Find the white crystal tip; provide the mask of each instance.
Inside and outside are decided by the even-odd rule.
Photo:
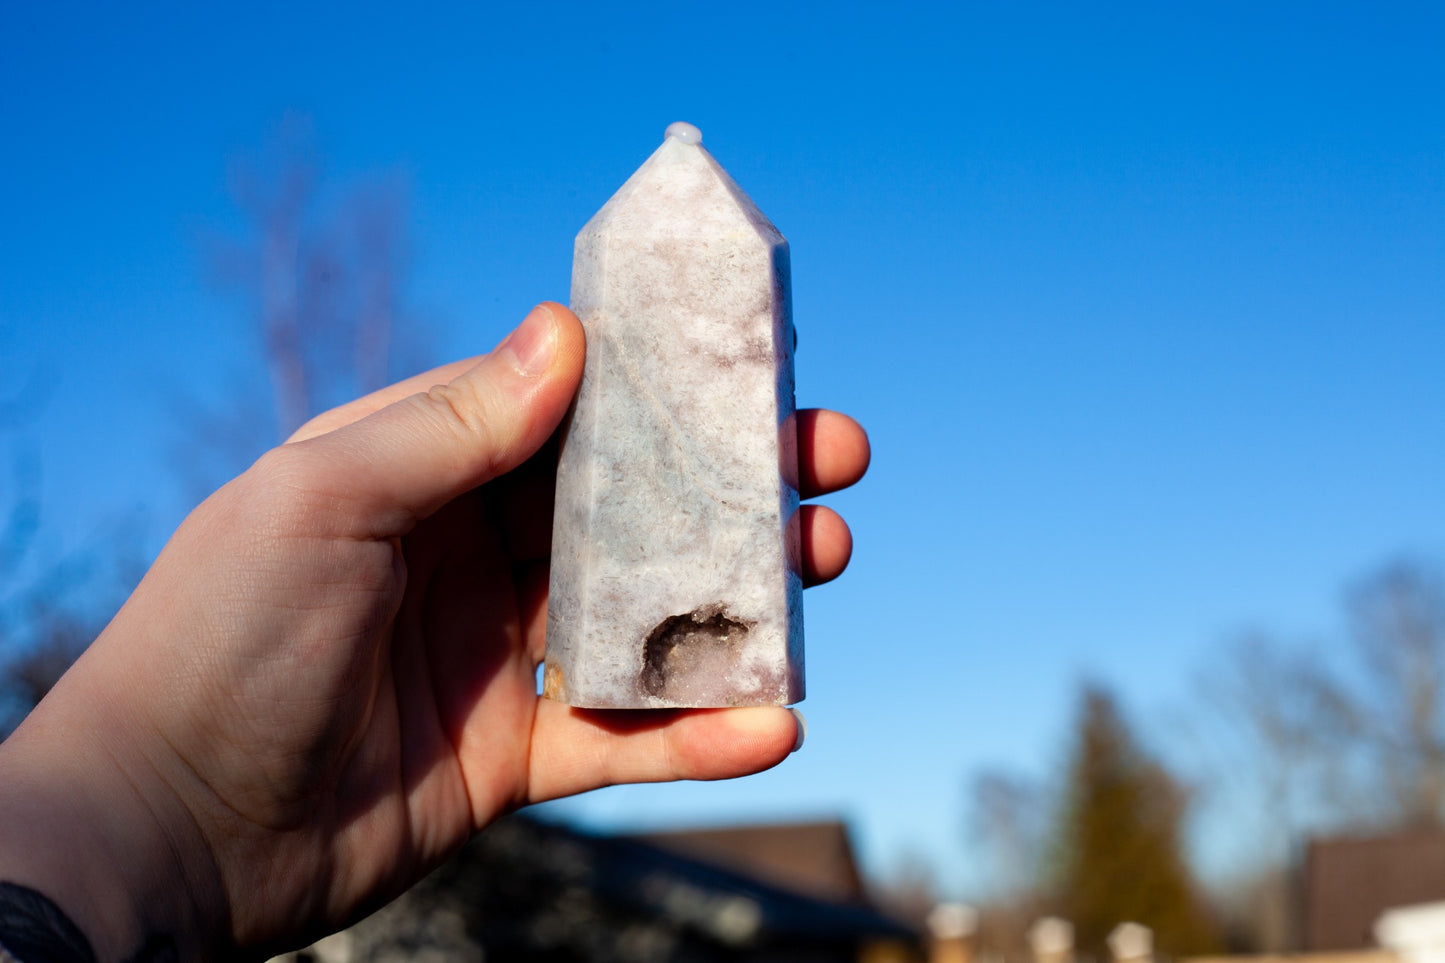
[[[702,140],[702,134],[699,128],[689,123],[679,121],[671,124],[666,128],[665,138],[675,138],[683,143],[691,145],[700,145]]]

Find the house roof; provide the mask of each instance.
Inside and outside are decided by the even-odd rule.
[[[917,940],[916,932],[862,902],[824,898],[773,882],[756,873],[686,854],[651,839],[599,836],[520,817],[511,817],[511,830],[530,835],[540,843],[548,839],[587,852],[592,889],[614,905],[630,905],[643,913],[686,918],[724,943],[739,937],[741,942],[809,940],[844,943],[881,939]],[[748,834],[749,839],[783,838],[763,832]],[[696,834],[656,834],[660,836],[691,836],[690,845],[697,845]],[[709,841],[715,844],[726,832],[709,830],[720,834]]]
[[[767,883],[820,899],[861,904],[868,900],[846,825],[838,820],[821,820],[693,829],[641,834],[630,838],[700,861],[749,875]]]

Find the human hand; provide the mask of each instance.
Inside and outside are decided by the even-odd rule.
[[[173,937],[183,957],[261,956],[344,925],[397,894],[496,817],[518,806],[615,783],[738,776],[771,767],[795,748],[796,720],[783,708],[604,713],[575,709],[537,697],[536,668],[543,655],[554,452],[547,444],[576,390],[585,353],[581,324],[560,305],[542,305],[488,357],[437,369],[322,415],[200,506],[182,525],[116,619],[0,752],[0,878],[31,885],[56,901],[86,930],[102,959],[116,959],[158,935]],[[855,422],[829,411],[799,412],[801,494],[806,498],[852,484],[867,468],[868,441]],[[847,526],[826,507],[803,507],[805,582],[824,582],[842,572],[852,548]]]

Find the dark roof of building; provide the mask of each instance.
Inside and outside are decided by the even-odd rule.
[[[785,937],[847,942],[879,938],[917,939],[914,931],[863,903],[823,899],[775,883],[743,870],[696,858],[644,839],[588,835],[572,829],[529,820],[531,831],[541,836],[555,834],[590,851],[593,881],[599,892],[647,912],[676,913],[683,904],[729,906],[733,920],[745,914],[739,907],[747,903],[757,908],[755,933]],[[691,894],[684,901],[674,897],[679,891]]]
[[[1302,948],[1309,951],[1356,949],[1374,945],[1372,926],[1382,912],[1390,908],[1445,899],[1445,830],[1433,828],[1379,835],[1329,838],[1311,841],[1307,846],[1302,881]]]
[[[838,819],[654,832],[631,837],[677,854],[741,873],[802,894],[837,902],[866,903],[867,896],[846,825]]]

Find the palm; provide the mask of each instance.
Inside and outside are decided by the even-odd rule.
[[[551,518],[524,511],[504,485],[495,482],[450,504],[403,540],[408,582],[395,622],[391,663],[399,710],[398,743],[415,832],[445,835],[444,850],[502,813],[526,802],[528,750],[537,700],[535,678],[545,627],[546,540]],[[540,532],[540,550],[533,539]]]
[[[537,702],[534,670],[545,621],[545,558],[526,558],[507,537],[511,518],[545,534],[549,520],[513,514],[519,506],[495,483],[457,500],[402,539],[399,547],[405,575],[399,606],[394,598],[379,600],[382,607],[396,606],[396,614],[381,631],[373,714],[347,768],[368,779],[376,756],[387,760],[384,771],[394,774],[391,785],[341,795],[372,799],[371,809],[329,838],[343,864],[371,867],[357,882],[359,891],[333,893],[334,906],[346,906],[380,882],[383,893],[403,884],[450,853],[475,830],[526,801],[528,749]],[[328,795],[332,787],[315,787]]]

